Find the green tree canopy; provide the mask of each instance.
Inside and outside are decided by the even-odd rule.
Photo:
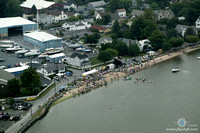
[[[117,43],[114,47],[114,49],[118,51],[118,55],[123,56],[127,54],[128,47],[127,44],[121,41],[117,41]]]
[[[76,16],[72,16],[68,18],[68,22],[78,21],[78,18]]]
[[[172,46],[171,45],[171,44],[167,42],[163,42],[162,46],[162,50],[165,51],[166,51],[170,50]]]
[[[21,83],[22,87],[23,87],[31,91],[32,94],[33,92],[33,90],[39,88],[41,85],[40,77],[38,73],[37,73],[35,69],[30,67],[31,68],[29,68],[25,70],[24,71],[20,77],[21,81]]]
[[[103,14],[102,17],[102,23],[103,25],[107,25],[111,20],[111,18],[110,14],[106,13],[107,14]]]
[[[8,80],[7,87],[7,88],[9,92],[9,96],[11,97],[15,97],[21,93],[20,88],[21,88],[20,84],[20,80],[19,80],[15,78],[14,79]]]
[[[168,39],[172,37],[178,37],[179,35],[179,34],[176,29],[169,29],[168,31],[167,29],[166,35]]]
[[[195,35],[195,30],[194,32],[193,28],[189,27],[190,28],[187,28],[185,33],[184,36],[193,35]]]
[[[177,38],[173,37],[169,39],[169,43],[173,46],[171,47],[181,47],[184,42],[185,41],[181,38]]]
[[[22,15],[22,11],[20,6],[20,2],[17,0],[0,0],[0,18],[9,17],[13,17],[20,16]]]
[[[158,30],[155,30],[149,38],[148,38],[150,41],[151,46],[156,50],[163,48],[162,47],[163,42],[167,39],[166,38],[165,34]]]
[[[118,56],[118,52],[114,49],[108,48],[105,50],[107,51],[113,56],[111,57],[115,57]]]
[[[140,52],[140,50],[139,46],[135,43],[133,44],[131,44],[128,49],[128,55],[131,56],[138,56]]]
[[[33,5],[31,9],[31,11],[35,16],[37,13],[37,9],[35,5]]]
[[[199,40],[198,36],[193,35],[189,35],[185,37],[186,42],[191,43],[195,43],[199,41]]]
[[[120,0],[109,0],[107,7],[107,10],[113,12],[114,13],[116,9],[119,9],[123,6],[122,5]]]
[[[107,61],[111,60],[112,58],[112,56],[108,51],[104,50],[106,51],[101,51],[98,56],[98,60],[103,61],[105,63]]]

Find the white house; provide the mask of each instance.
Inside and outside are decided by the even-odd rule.
[[[101,44],[112,43],[113,39],[110,37],[101,37],[99,40],[100,45]]]
[[[70,17],[65,13],[63,12],[65,11],[54,10],[49,12],[49,16],[52,17],[54,23],[55,22],[56,23],[60,21],[68,19]]]
[[[126,10],[124,9],[120,9],[116,10],[116,11],[120,17],[126,17]]]
[[[66,68],[64,64],[57,64],[47,63],[49,64],[44,64],[39,67],[38,67],[36,71],[39,73],[43,74],[44,76],[48,76],[53,75],[57,73],[65,72]]]
[[[138,44],[139,48],[140,48],[140,52],[143,52],[143,49],[145,45],[149,47],[151,47],[150,43],[149,45],[150,41],[147,39],[143,40],[140,40]]]
[[[197,31],[198,31],[196,27],[194,26],[181,25],[177,25],[175,28],[179,34],[180,32],[183,37],[185,36],[185,32],[187,31],[187,28],[192,28],[197,35]]]
[[[74,53],[69,57],[67,57],[67,63],[73,66],[79,67],[90,68],[91,66],[91,62],[90,62],[87,54]]]
[[[62,29],[63,28],[69,31],[80,30],[87,29],[91,27],[91,24],[87,21],[79,20],[81,21],[71,22],[66,22],[62,25]]]
[[[64,9],[66,9],[70,10],[70,8],[76,9],[77,7],[77,5],[75,1],[73,0],[68,0],[64,2],[63,1]]]
[[[51,24],[53,22],[53,18],[50,16],[46,14],[39,14],[38,17],[39,15],[38,20],[39,24]]]
[[[197,30],[200,30],[200,16],[196,21],[195,23],[196,25]]]

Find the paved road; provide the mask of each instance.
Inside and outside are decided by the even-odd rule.
[[[47,99],[51,97],[55,94],[55,89],[57,93],[58,92],[60,87],[64,85],[66,85],[71,82],[73,81],[74,77],[75,76],[73,76],[69,78],[69,81],[65,80],[65,79],[60,82],[57,82],[56,87],[52,89],[44,96],[39,99],[38,99],[34,101],[33,100],[32,113],[33,114],[36,112],[40,105],[43,105]],[[6,133],[12,133],[14,132],[24,123],[31,117],[31,108],[24,117],[9,128],[6,131]],[[74,75],[79,76],[82,72],[80,70],[76,70],[72,69],[74,70],[70,69],[74,72]]]

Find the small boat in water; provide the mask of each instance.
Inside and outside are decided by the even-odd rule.
[[[15,41],[9,40],[1,40],[0,43],[7,44],[15,44]]]
[[[23,49],[19,46],[13,46],[15,47],[7,48],[6,47],[6,51],[9,52],[15,52]]]
[[[58,47],[56,48],[47,48],[45,51],[46,54],[49,55],[60,53],[64,51],[64,48],[62,47]]]
[[[179,67],[175,67],[172,69],[172,73],[179,72],[180,70],[180,68]]]
[[[32,56],[36,56],[41,54],[37,49],[33,49],[33,50],[28,51],[30,52],[25,53],[25,57]]]
[[[200,60],[200,57],[198,57],[196,58]]]
[[[1,58],[0,57],[0,62],[3,62],[5,60]]]

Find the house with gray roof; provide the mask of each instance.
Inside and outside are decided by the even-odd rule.
[[[132,18],[134,18],[142,16],[144,13],[144,11],[140,10],[132,10],[131,14]]]
[[[53,18],[50,16],[46,14],[39,14],[38,17],[39,15],[38,20],[39,24],[51,24],[53,22]]]
[[[66,71],[66,66],[63,64],[58,64],[50,63],[46,63],[48,64],[44,64],[39,67],[38,67],[36,71],[41,74],[47,77],[48,76],[53,75],[57,73],[61,73]]]
[[[169,10],[159,10],[154,12],[155,14],[156,19],[157,17],[157,20],[166,19],[172,19],[174,16],[174,14],[171,9],[167,9]]]
[[[79,6],[74,10],[78,13],[83,13],[88,9],[84,6]]]
[[[2,69],[0,69],[0,86],[3,87],[1,86],[6,86],[9,79],[10,80],[14,78],[16,77],[14,75],[9,73],[10,72],[5,71]]]
[[[192,28],[197,35],[197,30],[195,26],[179,25],[178,24],[175,28],[179,34],[180,33],[184,38],[185,35],[185,31],[186,33],[187,28]]]
[[[89,58],[87,54],[85,52],[84,54],[75,52],[76,53],[74,53],[69,57],[67,57],[67,63],[70,65],[77,67],[81,67],[82,69],[82,67],[86,68],[90,68],[91,66],[91,61],[90,63]]]
[[[69,17],[64,11],[56,10],[52,10],[49,12],[49,16],[52,17],[54,23],[55,22],[56,23],[60,21],[68,19]]]
[[[125,43],[126,43],[128,47],[132,44],[136,43],[136,45],[137,43],[139,47],[139,41],[138,40],[134,40],[125,38],[120,38],[117,40],[120,40]]]
[[[75,0],[68,0],[64,2],[63,1],[64,9],[66,9],[70,10],[70,8],[76,9],[77,8],[77,4],[76,4]]]
[[[88,10],[95,10],[95,8],[104,7],[107,5],[106,2],[105,2],[102,0],[101,1],[91,2],[87,4],[88,8]]]
[[[101,44],[112,43],[113,39],[110,37],[101,37],[99,40],[99,44]]]

